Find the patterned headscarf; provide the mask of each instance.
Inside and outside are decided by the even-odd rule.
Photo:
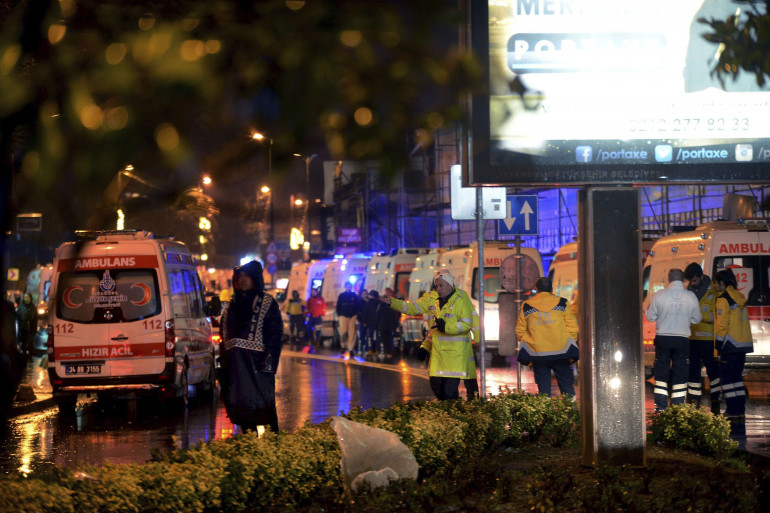
[[[448,283],[450,286],[454,286],[454,279],[449,270],[445,269],[439,269],[434,275],[434,284],[437,279],[441,279]]]

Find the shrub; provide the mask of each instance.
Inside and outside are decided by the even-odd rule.
[[[726,418],[714,415],[705,409],[696,408],[692,405],[685,404],[672,406],[661,411],[649,414],[650,432],[648,438],[650,442],[659,443],[702,454],[711,455],[721,458],[728,456],[736,451],[738,447],[737,443],[730,439],[730,424]]]

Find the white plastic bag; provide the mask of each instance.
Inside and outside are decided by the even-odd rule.
[[[412,452],[394,433],[381,429],[371,427],[339,417],[333,417],[331,427],[335,430],[342,454],[341,469],[345,485],[355,492],[363,481],[373,487],[386,486],[390,481],[398,479],[416,479],[418,474],[418,465]]]

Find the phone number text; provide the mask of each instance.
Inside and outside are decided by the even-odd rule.
[[[659,118],[629,119],[629,130],[634,133],[685,132],[693,132],[740,131],[745,131],[750,129],[750,122],[748,118],[735,118],[672,118],[674,119]]]

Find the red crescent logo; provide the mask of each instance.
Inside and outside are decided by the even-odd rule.
[[[137,306],[141,306],[145,305],[150,301],[151,297],[151,291],[149,287],[145,284],[141,283],[135,283],[129,288],[134,289],[132,288],[136,287],[140,288],[143,292],[143,296],[140,300],[136,301],[131,300],[131,303]]]
[[[82,304],[82,302],[78,303],[73,302],[70,296],[76,290],[83,291],[82,287],[77,285],[73,285],[65,290],[62,296],[62,300],[68,308],[73,309],[79,308]]]

